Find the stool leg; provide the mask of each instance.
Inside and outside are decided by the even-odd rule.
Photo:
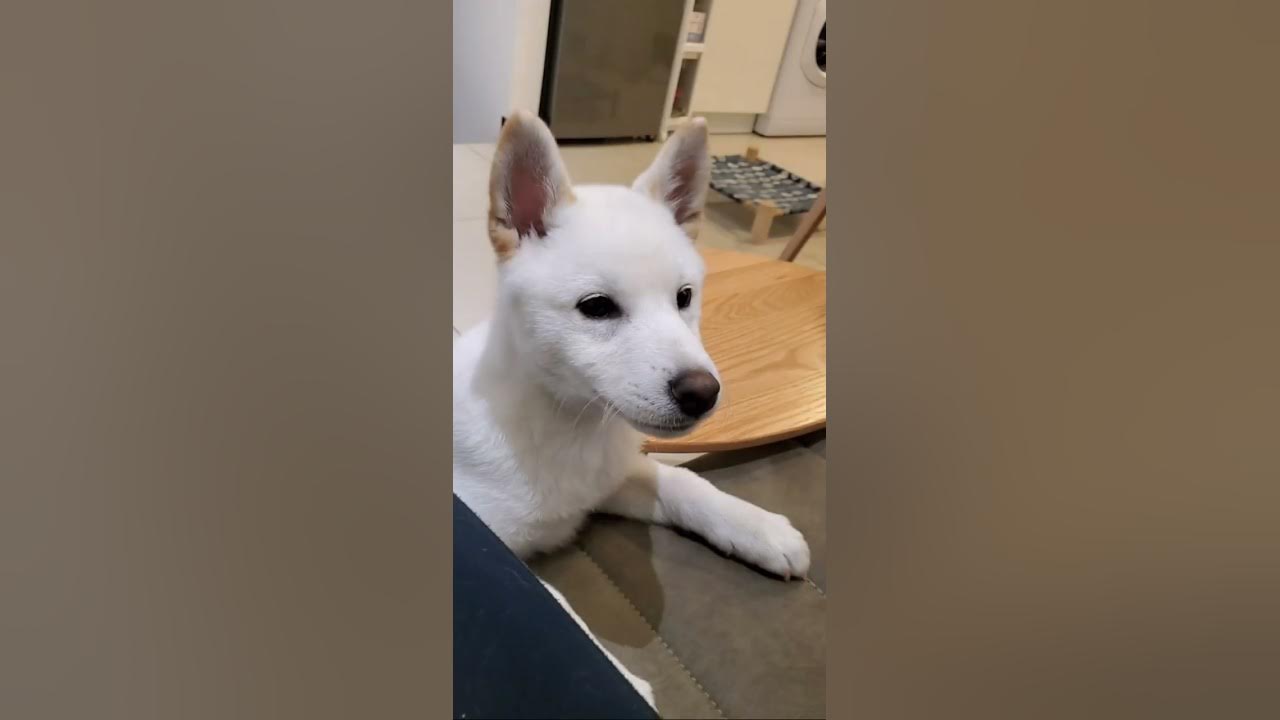
[[[803,217],[796,231],[782,252],[780,260],[792,262],[826,216],[826,190],[822,189],[809,210]]]
[[[752,244],[758,244],[768,241],[771,227],[774,219],[781,214],[781,209],[766,200],[755,204],[755,215],[752,227]]]

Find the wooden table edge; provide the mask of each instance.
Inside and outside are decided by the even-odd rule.
[[[672,453],[677,454],[694,453],[724,452],[751,448],[781,442],[803,436],[825,428],[826,422],[825,418],[820,421],[800,425],[781,432],[726,440],[685,440],[681,438],[661,439],[645,437],[644,453]]]

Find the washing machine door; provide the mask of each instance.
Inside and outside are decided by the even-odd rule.
[[[809,82],[818,87],[826,88],[826,0],[819,0],[815,4],[810,18],[803,51],[800,60],[802,73]]]

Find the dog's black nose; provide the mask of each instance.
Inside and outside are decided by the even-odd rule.
[[[669,387],[671,395],[682,412],[691,417],[697,418],[703,416],[714,407],[720,390],[720,384],[710,372],[703,370],[691,370],[680,373],[672,380]]]

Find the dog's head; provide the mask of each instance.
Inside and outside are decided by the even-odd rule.
[[[550,391],[562,400],[608,406],[640,432],[663,436],[684,434],[716,408],[720,389],[718,373],[702,345],[699,330],[704,265],[692,243],[706,198],[710,171],[705,124],[697,119],[676,133],[664,145],[652,165],[629,186],[572,186],[550,131],[539,119],[523,111],[507,119],[495,152],[490,181],[489,235],[499,260],[502,300],[517,349]]]

